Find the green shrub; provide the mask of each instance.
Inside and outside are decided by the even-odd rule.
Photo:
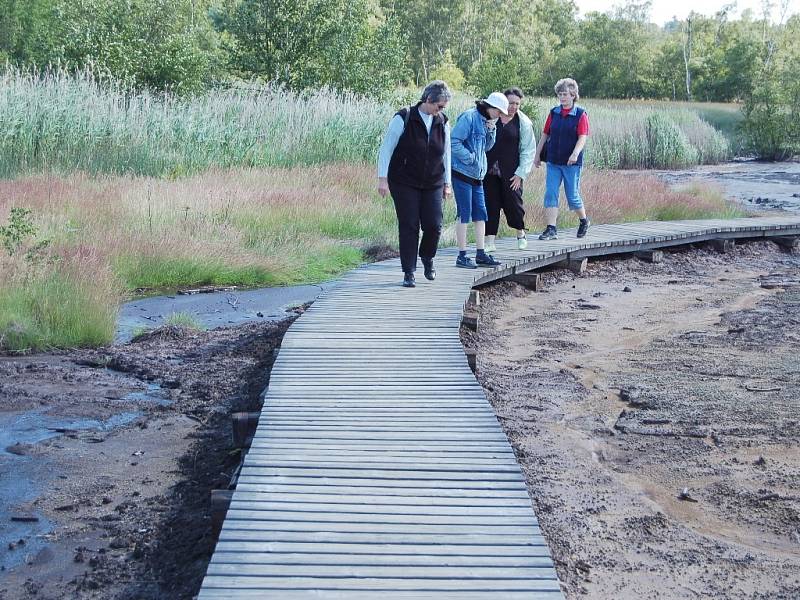
[[[667,168],[684,167],[698,162],[698,151],[690,145],[688,140],[678,126],[662,114],[654,113],[647,118],[647,137],[649,157],[648,166],[652,168]]]

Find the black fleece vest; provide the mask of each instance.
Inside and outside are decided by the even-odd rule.
[[[519,115],[515,115],[513,119],[504,125],[499,118],[496,125],[496,140],[494,146],[487,154],[487,162],[490,170],[494,163],[498,163],[501,175],[506,180],[511,178],[519,166],[520,121]]]
[[[421,189],[433,189],[443,186],[445,181],[444,172],[445,128],[447,117],[441,113],[434,117],[429,136],[419,112],[420,103],[410,108],[410,115],[390,161],[388,173],[388,181]],[[409,109],[402,109],[395,114],[404,119]]]

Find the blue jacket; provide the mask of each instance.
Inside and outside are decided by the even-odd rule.
[[[492,148],[495,142],[496,130],[487,131],[485,124],[486,120],[480,113],[477,108],[471,108],[461,114],[451,132],[452,169],[474,179],[482,180],[485,176],[487,171],[487,163],[486,152]]]

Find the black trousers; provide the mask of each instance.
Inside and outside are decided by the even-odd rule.
[[[505,179],[495,175],[487,174],[483,182],[486,206],[488,217],[486,225],[486,235],[497,235],[501,208],[505,214],[508,225],[514,229],[525,229],[524,221],[525,213],[522,195],[523,191],[522,185],[518,191],[511,190],[510,179]]]
[[[403,273],[415,272],[418,254],[421,258],[433,258],[437,250],[442,228],[443,214],[442,210],[443,186],[432,189],[420,189],[389,181],[390,192],[393,199],[398,221],[400,255]],[[421,228],[423,233],[421,243],[419,233]]]

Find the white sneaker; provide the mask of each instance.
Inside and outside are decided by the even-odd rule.
[[[527,237],[518,237],[517,240],[517,246],[519,250],[523,250],[527,248],[528,244],[527,239]]]
[[[494,243],[487,243],[484,249],[486,253],[496,252],[496,247]]]

